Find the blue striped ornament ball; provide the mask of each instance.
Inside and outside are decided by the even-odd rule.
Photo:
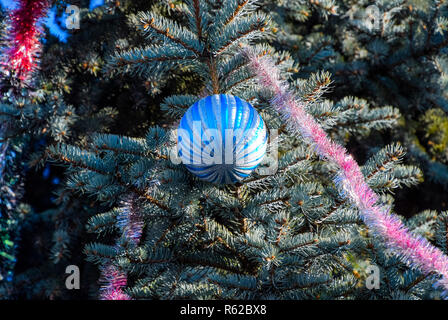
[[[245,101],[235,96],[224,94],[217,94],[201,99],[189,108],[181,119],[178,129],[177,138],[178,155],[187,169],[201,179],[210,182],[222,184],[233,184],[241,181],[247,177],[261,162],[266,153],[267,143],[267,131],[264,121],[252,105]]]

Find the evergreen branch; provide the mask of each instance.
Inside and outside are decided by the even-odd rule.
[[[200,12],[200,5],[199,0],[193,0],[194,13],[194,17],[196,22],[196,27],[198,40],[201,41],[201,40],[203,36],[202,24],[202,20]]]
[[[150,150],[146,145],[142,139],[131,138],[120,136],[115,135],[97,134],[94,139],[94,144],[96,151],[111,151],[116,154],[126,154],[141,157],[146,157],[150,155],[159,160],[168,160],[168,156],[160,153],[156,150]]]
[[[134,72],[140,75],[144,73],[149,75],[155,72],[160,72],[164,70],[168,70],[176,66],[189,64],[193,64],[197,56],[193,55],[189,51],[170,46],[155,46],[147,48],[135,48],[125,52],[117,53],[109,59],[106,65],[105,70],[106,73],[110,73],[113,71],[117,71],[121,73],[130,72]]]
[[[198,100],[198,97],[194,95],[174,95],[166,98],[161,105],[162,110],[167,112],[174,117],[182,117],[186,110]]]
[[[399,116],[395,115],[386,115],[382,117],[375,119],[367,119],[357,120],[356,122],[350,123],[342,123],[340,122],[336,124],[339,128],[340,126],[344,127],[350,127],[354,125],[358,125],[367,124],[373,123],[379,121],[384,121],[395,120],[399,118]]]
[[[288,287],[284,287],[281,289],[288,291],[293,290],[310,288],[315,287],[322,285],[325,285],[331,283],[331,279],[327,279],[319,282],[302,283],[296,283],[295,285]]]
[[[217,40],[217,42],[214,46],[214,55],[219,55],[226,51],[231,47],[244,40],[245,39],[252,38],[252,39],[261,37],[263,32],[265,31],[265,28],[268,24],[268,20],[264,15],[258,14],[254,14],[249,17],[238,20],[238,25],[232,24],[229,25],[223,29],[222,33]]]
[[[95,172],[101,175],[108,176],[115,178],[120,185],[131,190],[131,191],[145,199],[151,203],[164,210],[169,212],[171,208],[146,193],[146,191],[142,190],[135,186],[127,184],[122,178],[121,175],[110,172],[106,169],[107,166],[103,164],[102,159],[100,159],[96,156],[83,151],[81,151],[74,147],[70,146],[61,145],[59,146],[53,146],[48,149],[48,155],[52,158],[68,164],[71,166],[80,168]]]
[[[236,274],[240,274],[244,275],[245,273],[244,271],[239,268],[223,264],[219,264],[216,262],[203,260],[199,260],[189,256],[183,256],[178,258],[178,262],[184,263],[188,265],[206,267],[210,267],[222,270]]]
[[[238,4],[234,9],[231,15],[225,20],[223,25],[225,26],[229,24],[234,20],[243,9],[249,2],[249,0],[239,0],[238,3]]]
[[[225,92],[231,92],[231,90],[237,87],[242,84],[247,82],[255,78],[254,77],[253,75],[249,75],[247,76],[242,78],[237,81],[236,81],[232,83],[228,86],[225,87]]]
[[[317,243],[318,241],[317,239],[313,239],[313,240],[306,242],[302,243],[289,247],[285,248],[281,248],[280,251],[281,253],[286,252],[293,251],[297,249],[302,248],[302,247],[312,245]]]
[[[366,177],[366,181],[367,180],[371,178],[375,175],[380,172],[382,172],[386,170],[386,166],[393,162],[394,162],[394,155],[393,157],[385,160],[380,164],[377,164],[376,169],[370,172],[370,174]]]
[[[347,200],[344,199],[344,200],[339,201],[333,206],[332,207],[330,211],[329,211],[323,216],[316,221],[314,222],[317,224],[321,224],[323,223],[335,213],[339,208],[345,204],[346,204]]]
[[[175,44],[179,45],[189,51],[194,53],[197,56],[201,56],[201,47],[196,47],[199,45],[195,39],[195,36],[191,32],[186,29],[179,26],[173,21],[167,19],[150,13],[148,14],[142,13],[133,18],[141,27],[145,34],[150,35],[154,34],[166,39]]]
[[[417,285],[418,284],[426,279],[432,275],[430,274],[423,274],[410,283],[409,285],[404,288],[404,291],[407,292]]]
[[[172,221],[170,225],[165,230],[159,238],[155,243],[154,245],[154,249],[164,240],[169,233],[171,231],[176,227],[179,221]]]
[[[165,211],[169,212],[171,211],[169,207],[163,203],[149,195],[144,191],[134,186],[129,186],[129,185],[125,183],[119,178],[118,180],[121,185],[126,186],[132,191],[136,194],[140,196],[151,203],[164,210]]]
[[[406,55],[401,58],[394,61],[392,59],[384,66],[386,71],[387,70],[391,70],[396,67],[408,61],[409,58],[412,58],[416,60],[422,57],[426,56],[430,56],[435,54],[448,45],[448,36],[447,38],[439,43],[432,46],[430,46],[421,50],[414,52],[410,55]]]
[[[50,146],[47,151],[49,158],[60,161],[69,165],[76,168],[80,168],[84,169],[106,176],[111,174],[105,167],[102,163],[101,159],[95,155],[81,150],[77,148],[71,146],[63,145],[58,145],[56,146]]]
[[[217,281],[219,280],[208,279],[209,282],[218,286],[219,287],[224,287],[232,289],[237,289],[245,291],[254,291],[257,289],[255,288],[241,285],[236,283],[231,283],[233,284],[228,283],[222,284],[224,283]]]

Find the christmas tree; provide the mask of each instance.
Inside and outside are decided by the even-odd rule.
[[[446,299],[448,288],[448,216],[446,198],[448,129],[447,120],[447,2],[361,1],[200,0],[170,1],[74,1],[70,10],[65,1],[20,0],[4,6],[2,16],[0,137],[0,297],[7,299],[93,299],[116,300],[163,299]],[[231,183],[212,183],[180,161],[177,129],[193,106],[225,102],[231,95],[249,103],[259,115],[257,123],[265,125],[268,135],[265,159],[251,174]],[[65,279],[69,265],[81,269],[80,290],[69,290]],[[211,126],[212,113],[199,111],[203,127]],[[212,114],[227,123],[230,115],[219,111]]]

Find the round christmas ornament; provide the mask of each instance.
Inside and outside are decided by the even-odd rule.
[[[263,120],[254,107],[247,102],[235,96],[224,94],[218,94],[201,99],[189,108],[181,119],[177,132],[178,139],[177,144],[179,157],[188,170],[203,180],[215,183],[233,184],[246,178],[261,162],[266,152],[267,144],[267,131]]]

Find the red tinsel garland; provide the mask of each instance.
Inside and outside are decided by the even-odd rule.
[[[45,16],[50,4],[49,0],[17,0],[17,8],[12,11],[9,16],[9,24],[7,32],[6,47],[2,51],[2,59],[4,71],[10,71],[8,73],[22,82],[27,81],[32,73],[36,68],[38,63],[37,59],[41,49],[40,36],[42,32],[42,28],[38,25],[38,21]]]

